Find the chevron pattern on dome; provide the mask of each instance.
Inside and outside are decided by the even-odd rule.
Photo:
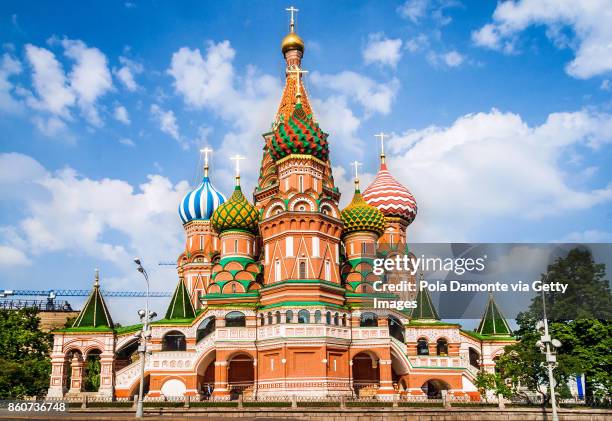
[[[364,231],[374,232],[379,236],[384,233],[385,225],[385,217],[382,212],[375,207],[370,205],[365,202],[359,190],[356,188],[354,196],[351,202],[341,213],[341,218],[344,224],[343,234],[346,235],[353,232]]]
[[[250,204],[242,192],[238,184],[229,200],[218,207],[213,214],[211,218],[211,222],[214,229],[219,233],[228,230],[238,230],[247,231],[252,233],[256,233],[258,229],[259,213],[254,206]]]
[[[369,204],[378,208],[385,216],[402,218],[406,220],[410,223],[415,219],[417,212],[417,204],[415,199],[409,190],[397,181],[391,174],[383,162],[373,182],[366,188],[363,194],[364,200]]]
[[[311,155],[323,161],[328,160],[329,152],[327,139],[328,135],[321,130],[318,124],[314,122],[311,115],[307,115],[300,103],[297,103],[293,112],[286,122],[281,122],[274,131],[272,136],[269,141],[268,148],[272,157],[276,161],[292,154]]]
[[[214,188],[207,176],[204,176],[200,185],[194,190],[189,192],[184,196],[179,205],[179,216],[184,224],[192,220],[209,220],[217,207],[226,201],[225,196]]]

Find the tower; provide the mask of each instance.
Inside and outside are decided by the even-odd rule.
[[[205,148],[200,151],[204,154],[204,168],[202,181],[196,188],[186,194],[180,202],[178,211],[186,234],[186,243],[184,252],[178,257],[178,267],[179,277],[184,279],[194,308],[199,309],[201,305],[199,297],[205,292],[210,282],[212,274],[212,268],[219,254],[220,246],[217,234],[212,228],[210,219],[215,209],[226,201],[225,196],[214,188],[209,177],[209,154],[213,150],[209,148]]]

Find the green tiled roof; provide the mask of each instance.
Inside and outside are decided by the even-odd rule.
[[[430,296],[428,292],[427,288],[423,288],[418,291],[416,299],[417,303],[417,307],[413,309],[410,313],[411,319],[422,320],[441,320],[433,304]]]
[[[492,294],[490,294],[486,309],[476,332],[481,335],[490,336],[511,336],[511,331],[507,322],[497,305]]]
[[[180,278],[167,311],[165,318],[166,320],[181,319],[191,319],[195,317],[195,311],[190,299],[190,297],[182,278]]]
[[[93,328],[106,327],[112,330],[113,326],[113,322],[105,302],[99,290],[99,275],[97,269],[96,271],[95,280],[93,289],[86,303],[74,322],[71,328]]]

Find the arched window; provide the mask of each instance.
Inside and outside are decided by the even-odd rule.
[[[479,369],[480,367],[480,356],[479,352],[475,349],[471,347],[469,349],[469,361],[472,366]]]
[[[347,326],[347,317],[345,313],[342,317],[342,326]]]
[[[417,342],[417,355],[429,355],[429,349],[428,342],[426,338],[419,338]]]
[[[310,321],[310,315],[308,311],[308,310],[303,309],[298,312],[298,323],[305,324],[309,323]]]
[[[235,294],[236,292],[236,285],[237,284],[233,283],[232,282],[231,289],[232,294]]]
[[[236,238],[234,241],[234,252],[238,252],[238,241]]]
[[[246,325],[246,318],[244,314],[244,313],[237,311],[233,311],[228,313],[227,313],[225,317],[225,323],[226,327],[245,327]]]
[[[286,323],[292,323],[293,315],[293,311],[291,310],[287,310],[285,314],[286,316]]]
[[[276,311],[275,316],[276,314],[276,323],[279,324],[281,323],[281,315],[280,311]]]
[[[331,265],[329,260],[326,260],[325,263],[325,280],[329,282],[330,280],[331,282]]]
[[[316,310],[315,313],[315,320],[314,322],[318,324],[319,323],[321,322],[321,312],[320,310]]]
[[[302,193],[303,193],[303,177],[301,174],[299,177],[299,192]]]
[[[162,344],[162,351],[186,351],[186,339],[184,334],[178,331],[170,331],[163,337]]]
[[[260,325],[263,326],[265,325],[265,317],[262,313],[260,316]]]
[[[337,313],[335,313],[334,318],[334,323],[337,327],[339,324],[339,314]]]
[[[360,327],[377,327],[378,325],[378,317],[375,313],[369,312],[365,312],[361,314],[360,321]]]
[[[307,271],[306,262],[302,260],[302,261],[299,262],[299,279],[306,279],[307,277]]]
[[[279,282],[281,279],[281,264],[280,260],[277,259],[275,262],[275,282]]]
[[[399,341],[403,343],[404,341],[404,328],[400,320],[392,316],[388,316],[388,322],[389,334],[393,337]]]
[[[436,347],[436,352],[438,356],[447,356],[448,354],[448,344],[446,339],[442,338],[441,338],[437,340]]]
[[[196,342],[206,337],[212,333],[215,329],[215,316],[210,316],[203,320],[200,324],[197,329],[196,336]]]
[[[331,312],[328,311],[326,314],[326,324],[331,324]]]
[[[267,316],[268,320],[268,324],[272,324],[273,322],[273,316],[271,312],[269,312]]]

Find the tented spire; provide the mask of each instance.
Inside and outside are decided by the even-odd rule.
[[[417,304],[416,308],[411,310],[410,315],[413,320],[441,320],[434,306],[428,291],[427,288],[419,288],[416,299]],[[421,273],[421,277],[423,276]]]
[[[511,330],[506,320],[496,304],[492,294],[490,294],[488,302],[485,311],[478,328],[477,332],[482,335],[511,336]]]
[[[174,319],[187,319],[195,317],[195,311],[190,299],[190,297],[182,278],[180,278],[167,311],[165,318],[169,320]]]
[[[113,328],[113,322],[105,302],[99,290],[99,271],[96,269],[93,289],[86,303],[74,322],[72,326],[73,328],[86,327],[105,327]]]

